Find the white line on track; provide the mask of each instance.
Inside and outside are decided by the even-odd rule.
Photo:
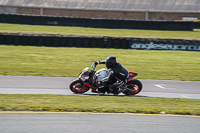
[[[185,98],[191,98],[189,97],[184,95],[180,95]]]
[[[162,89],[176,89],[174,88],[167,88],[165,84],[156,84],[153,86],[155,86]]]
[[[164,84],[158,84],[156,85],[155,86],[162,89],[165,89],[164,85],[165,86]]]

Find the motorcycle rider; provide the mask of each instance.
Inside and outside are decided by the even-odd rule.
[[[110,71],[109,75],[105,78],[104,78],[102,82],[105,86],[108,85],[109,85],[109,90],[116,95],[120,93],[120,88],[119,90],[120,86],[121,86],[127,83],[127,82],[129,75],[128,71],[123,67],[120,63],[116,62],[116,57],[114,56],[110,56],[106,58],[106,60],[99,61],[95,61],[95,65],[101,64],[105,64],[106,66]]]

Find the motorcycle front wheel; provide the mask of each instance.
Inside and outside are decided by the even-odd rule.
[[[87,92],[89,89],[87,86],[83,85],[82,81],[78,80],[73,81],[70,85],[71,86],[69,86],[71,91],[77,94],[81,94]]]
[[[127,84],[127,89],[128,87],[131,91],[132,89],[132,92],[128,91],[123,92],[124,94],[129,95],[134,95],[139,93],[142,89],[142,84],[139,80],[135,79],[128,81]]]

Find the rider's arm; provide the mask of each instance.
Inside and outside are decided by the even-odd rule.
[[[103,61],[95,61],[95,65],[101,64],[105,64],[105,60],[101,60]]]
[[[101,60],[103,61],[99,61],[99,64],[105,64],[105,60]]]

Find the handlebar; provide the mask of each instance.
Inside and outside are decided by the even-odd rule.
[[[96,67],[95,62],[96,61],[91,61],[92,65],[91,66],[94,71]]]

